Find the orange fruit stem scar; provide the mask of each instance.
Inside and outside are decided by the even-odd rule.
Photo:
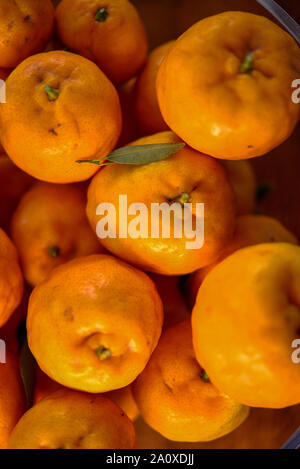
[[[99,346],[95,351],[96,354],[99,358],[100,361],[105,360],[111,357],[111,351],[103,346]]]
[[[175,198],[170,200],[170,202],[177,202],[181,204],[183,206],[184,204],[189,202],[190,196],[188,193],[184,192],[179,195],[179,196]]]
[[[210,382],[209,376],[208,375],[205,370],[202,370],[201,375],[201,379],[205,382]]]
[[[244,60],[241,64],[240,69],[240,73],[251,73],[253,69],[253,53],[248,53],[250,54],[247,54]]]
[[[48,248],[48,252],[51,257],[55,259],[59,257],[60,253],[60,248],[57,246],[51,246]]]
[[[56,101],[59,96],[60,92],[59,90],[52,87],[48,85],[47,84],[44,88],[45,91],[47,95],[49,100],[52,101]]]
[[[95,15],[95,19],[96,21],[102,23],[100,22],[105,22],[108,16],[109,16],[108,12],[106,8],[102,8],[98,9]]]

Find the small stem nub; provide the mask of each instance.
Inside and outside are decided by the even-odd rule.
[[[79,164],[83,163],[87,163],[94,164],[100,166],[102,165],[106,158],[105,156],[105,158],[90,160],[76,160],[76,163],[80,163]]]
[[[247,54],[244,60],[241,64],[240,69],[240,73],[251,73],[253,70],[253,55],[254,54],[251,53]]]
[[[108,12],[106,8],[101,8],[97,10],[94,17],[96,21],[102,23],[100,22],[105,22],[108,16]]]
[[[60,253],[60,248],[57,246],[51,246],[48,248],[48,252],[51,257],[55,259],[59,257]]]
[[[207,383],[210,382],[209,376],[208,375],[205,370],[202,370],[201,373],[201,379],[205,382]]]
[[[178,196],[173,199],[170,200],[170,202],[180,203],[183,207],[186,202],[187,204],[190,198],[189,194],[185,192],[183,192]]]
[[[47,95],[49,100],[51,101],[55,101],[58,97],[60,93],[60,91],[59,90],[48,85],[47,84],[44,88],[45,91]]]
[[[95,351],[96,354],[101,361],[105,360],[111,357],[111,351],[103,346],[99,346]]]

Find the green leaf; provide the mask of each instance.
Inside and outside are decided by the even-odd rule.
[[[128,146],[120,148],[114,151],[107,156],[105,158],[109,163],[114,163],[132,165],[143,165],[163,160],[167,158],[175,153],[186,145],[183,143],[164,143],[162,144],[154,144],[144,145]],[[103,165],[103,158],[98,160],[95,159],[91,160],[78,160],[77,163],[89,163]]]

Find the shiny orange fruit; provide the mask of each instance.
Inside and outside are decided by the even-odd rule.
[[[145,29],[135,7],[128,0],[109,0],[105,3],[101,0],[62,0],[58,6],[56,12],[57,31],[59,37],[65,45],[89,59],[94,61],[108,77],[112,81],[118,84],[123,83],[135,76],[146,60],[148,45]]]
[[[255,407],[282,408],[300,403],[300,369],[297,356],[297,343],[300,339],[300,318],[299,314],[300,294],[300,247],[287,243],[272,243],[255,245],[235,252],[215,267],[206,277],[200,288],[192,314],[193,342],[197,359],[205,369],[214,385],[223,393],[244,404]]]
[[[54,183],[67,183],[80,181],[90,178],[99,168],[95,165],[80,165],[75,161],[97,157],[104,157],[115,147],[121,131],[121,113],[118,95],[113,85],[94,63],[78,55],[63,51],[54,51],[32,56],[24,61],[11,73],[6,82],[6,104],[0,105],[0,132],[1,142],[7,153],[16,165],[35,178]]]
[[[35,288],[30,298],[27,321],[28,340],[29,346],[41,369],[52,379],[65,386],[94,393],[110,391],[124,387],[131,383],[144,368],[158,342],[162,330],[163,314],[161,300],[153,283],[147,275],[116,258],[106,255],[95,255],[75,259],[54,269],[45,281]]]
[[[292,100],[292,83],[300,75],[300,50],[295,40],[285,31],[265,17],[237,11],[228,11],[201,20],[188,29],[176,42],[163,62],[158,72],[157,87],[158,99],[163,118],[171,129],[193,148],[206,154],[223,159],[247,159],[265,154],[286,140],[292,133],[299,119],[300,105]]]
[[[236,204],[233,191],[222,165],[216,160],[185,146],[165,160],[143,165],[115,164],[106,166],[92,179],[88,192],[87,214],[92,227],[101,238],[101,244],[112,253],[145,270],[164,275],[179,275],[189,273],[216,260],[233,235],[235,223]],[[148,231],[138,226],[131,231],[130,227],[136,223],[136,217],[130,213],[126,219],[126,212],[121,214],[120,195],[127,197],[127,209],[133,204],[144,204],[147,210]],[[106,235],[101,227],[105,220],[97,210],[99,204],[112,204],[116,212],[116,236]],[[136,141],[132,145],[142,145],[164,143],[172,143],[181,141],[171,132],[163,132]],[[182,226],[185,222],[184,203],[192,203],[190,211],[194,226],[193,233]],[[159,209],[165,210],[165,214],[157,224],[152,214],[153,204]],[[200,203],[204,204],[204,230],[200,228],[203,218],[198,208]],[[119,236],[122,220],[125,225],[124,231],[125,235]],[[178,234],[174,228],[181,224],[182,231]],[[133,209],[134,213],[138,216],[138,209]],[[194,244],[187,244],[191,239]]]
[[[14,449],[133,449],[137,446],[136,434],[132,422],[118,406],[109,399],[101,395],[92,395],[70,390],[62,390],[50,395],[27,411],[13,430],[9,443],[9,448]]]
[[[102,394],[117,404],[127,415],[131,420],[135,420],[139,413],[139,411],[133,397],[131,387],[130,385],[123,388],[108,392]],[[34,388],[34,395],[33,400],[34,404],[36,404],[50,395],[55,392],[60,390],[67,389],[63,386],[55,381],[51,379],[37,367],[36,372]]]
[[[26,58],[42,50],[52,33],[54,28],[54,9],[51,0],[20,0],[16,1],[6,0],[1,0],[0,5],[0,67],[9,68],[15,67]]]
[[[239,404],[231,398],[218,391],[210,381],[205,371],[197,362],[194,354],[192,342],[192,333],[190,321],[186,320],[166,330],[143,373],[139,376],[133,385],[133,392],[142,416],[150,426],[170,440],[181,441],[209,441],[220,437],[234,430],[248,417],[249,408]]]
[[[11,236],[18,250],[25,279],[30,285],[34,286],[42,282],[48,276],[52,269],[74,258],[99,253],[105,251],[92,231],[85,214],[86,200],[86,184],[79,184],[59,185],[42,182],[37,182],[22,198],[12,218],[11,227]]]

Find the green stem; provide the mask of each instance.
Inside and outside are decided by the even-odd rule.
[[[182,206],[189,201],[190,197],[188,193],[184,192],[180,194],[180,195],[173,199],[171,199],[171,202],[177,202],[181,204]]]
[[[241,64],[240,69],[240,73],[251,73],[253,70],[253,54],[251,53],[249,53],[245,58],[243,62]]]
[[[96,354],[101,361],[105,360],[111,357],[111,351],[103,346],[99,346],[95,351]]]
[[[106,157],[103,158],[91,160],[76,160],[76,163],[82,164],[80,163],[88,163],[95,164],[100,166],[104,164],[102,162],[106,160],[108,158]]]
[[[96,21],[102,23],[100,22],[105,22],[108,16],[109,16],[108,12],[106,8],[101,8],[99,9],[98,9],[94,17]]]
[[[51,101],[55,101],[59,96],[60,92],[61,91],[48,85],[47,84],[44,88],[45,91],[47,95],[49,100]]]
[[[205,382],[210,382],[209,376],[208,375],[205,370],[202,370],[201,375],[201,379]]]
[[[48,252],[51,257],[55,259],[59,257],[60,253],[60,248],[57,246],[51,246],[48,248]]]

